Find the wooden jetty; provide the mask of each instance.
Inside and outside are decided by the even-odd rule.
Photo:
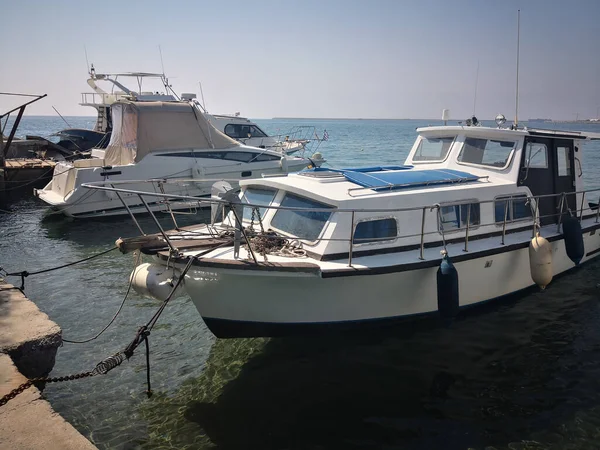
[[[0,131],[0,205],[4,202],[11,193],[22,188],[43,187],[51,178],[55,164],[53,161],[44,159],[45,150],[44,141],[15,139],[15,134],[27,106],[47,96],[45,95],[37,95],[6,93],[1,94],[34,98],[9,111],[0,115],[0,120],[9,118],[11,114],[16,112],[17,116],[8,135],[4,136]]]

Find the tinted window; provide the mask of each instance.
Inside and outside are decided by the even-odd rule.
[[[278,209],[271,222],[271,226],[283,232],[308,241],[313,241],[317,240],[325,224],[329,219],[331,212],[322,212]],[[330,206],[305,198],[290,193],[286,193],[280,206],[288,207],[314,209],[331,208]]]
[[[255,126],[251,126],[250,129],[251,137],[267,137],[266,133],[263,132],[259,127]]]
[[[257,153],[247,152],[235,152],[229,151],[231,152],[225,152],[224,157],[223,159],[236,161],[243,162],[250,162],[252,159],[256,154]]]
[[[261,162],[266,161],[280,160],[281,157],[279,156],[263,153],[262,154],[258,154],[253,161]]]
[[[532,212],[526,196],[518,196],[512,197],[498,198],[495,202],[495,219],[496,223],[504,223],[505,210],[506,208],[506,222],[512,222],[524,219],[528,219],[532,217]]]
[[[258,126],[252,125],[231,124],[227,124],[224,129],[225,134],[235,139],[246,139],[250,137],[267,137],[266,133],[263,132]]]
[[[439,226],[440,230],[448,231],[454,229],[466,228],[467,220],[468,217],[470,226],[479,225],[480,223],[480,205],[477,203],[470,203],[472,204],[452,205],[442,206],[440,212],[440,221]]]
[[[229,124],[225,126],[224,131],[225,134],[235,139],[239,138],[239,125]]]
[[[496,167],[503,167],[507,164],[511,154],[516,145],[514,141],[506,141],[482,139],[470,137],[466,138],[458,157],[459,162],[481,165]]]
[[[397,223],[395,219],[391,218],[383,219],[359,222],[354,230],[353,243],[360,243],[375,242],[397,237]]]
[[[251,188],[247,188],[242,194],[241,201],[246,204],[269,206],[272,201],[275,195],[276,191],[264,189]],[[243,216],[244,219],[250,220],[252,215],[252,207],[244,207],[244,211]],[[263,207],[259,207],[260,218],[263,218],[266,212],[267,208]],[[258,217],[255,219],[258,220]]]
[[[445,159],[454,139],[453,137],[443,137],[441,138],[422,138],[416,151],[413,157],[413,161],[417,162],[436,161],[440,161]]]

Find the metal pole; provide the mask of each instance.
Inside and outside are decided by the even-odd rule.
[[[130,215],[135,224],[142,235],[146,235],[136,219],[134,215],[126,203],[123,199],[118,191],[115,191],[119,199],[126,209]],[[113,188],[114,188],[114,184],[109,185]]]
[[[425,226],[426,208],[423,208],[422,213],[421,235],[420,255],[419,259],[424,261],[424,230]]]
[[[157,219],[151,210],[149,206],[145,200],[143,198],[141,194],[138,194],[138,196],[151,216],[153,220],[157,226],[159,228],[160,232],[165,239],[172,253],[177,253],[178,251],[171,243],[165,232]]]
[[[596,224],[597,223],[599,222],[600,212],[600,197],[597,205],[596,221],[595,219]]]
[[[354,227],[355,213],[353,210],[351,213],[351,220],[350,235],[349,256],[348,267],[352,267],[353,246],[353,235]]]
[[[506,226],[508,209],[508,205],[509,199],[506,199],[505,203],[504,212],[504,216],[502,234],[502,238],[501,245],[505,245],[505,240]]]
[[[248,246],[248,250],[252,257],[254,261],[254,263],[258,265],[258,262],[256,257],[251,247],[251,245],[248,237],[247,236],[243,226],[242,222],[239,218],[235,209],[232,204],[231,210],[233,213],[236,220],[236,226],[240,226],[240,231],[242,234]]]
[[[535,203],[535,207],[533,224],[532,233],[532,238],[534,238],[536,234],[536,226],[539,222],[541,225],[541,222],[538,217],[539,213],[539,197],[537,200],[534,196]]]
[[[465,246],[463,250],[464,252],[468,252],[468,243],[469,233],[470,217],[471,205],[470,202],[467,206],[467,216],[466,227],[465,242]]]
[[[585,198],[585,190],[582,194],[581,206],[580,213],[580,224],[583,218],[583,214]]]
[[[165,197],[164,200],[171,217],[174,225],[176,229],[179,229],[178,225],[173,212],[170,205],[169,199]],[[163,183],[162,181],[158,181],[157,183],[162,194],[166,194]]]
[[[563,192],[561,196],[558,217],[557,233],[560,232],[560,227],[562,219],[562,214],[564,205],[565,193]]]

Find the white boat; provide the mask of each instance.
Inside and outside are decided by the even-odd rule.
[[[92,149],[92,158],[59,163],[55,166],[53,178],[43,189],[35,190],[35,195],[56,210],[73,217],[91,217],[127,214],[127,207],[133,212],[147,210],[146,206],[138,196],[125,194],[124,198],[126,205],[122,204],[118,196],[110,192],[91,191],[81,187],[84,182],[161,179],[160,192],[191,197],[210,196],[210,189],[215,180],[229,180],[235,187],[239,180],[298,171],[312,164],[319,165],[322,159],[296,157],[285,155],[275,151],[246,146],[222,134],[209,123],[195,102],[132,101],[119,99],[111,104],[112,132],[107,149]],[[198,206],[194,201],[177,202],[166,205],[163,200],[153,199],[148,206],[153,210],[178,209],[188,209]],[[143,191],[149,185],[141,180],[136,186]],[[172,179],[189,179],[186,183],[175,184]]]
[[[192,93],[184,93],[180,96],[175,93],[164,74],[140,72],[106,73],[97,73],[92,64],[87,82],[94,92],[82,93],[80,105],[94,108],[97,112],[97,117],[93,132],[107,135],[108,139],[103,140],[103,148],[110,138],[112,127],[111,105],[118,100],[143,101],[195,101],[196,95]],[[238,113],[231,115],[217,115],[209,114],[205,108],[198,103],[204,115],[218,130],[232,138],[246,145],[274,150],[287,154],[298,152],[303,152],[309,143],[315,140],[320,143],[314,127],[310,126],[296,126],[280,136],[270,136],[265,132],[254,122]],[[73,139],[78,146],[84,146],[77,135],[90,130],[68,129],[60,131],[60,135]],[[131,80],[138,86],[136,90],[127,86]],[[156,90],[147,90],[149,85]]]
[[[430,314],[454,317],[460,309],[519,292],[536,285],[544,287],[557,275],[600,255],[599,209],[596,200],[600,189],[583,190],[582,144],[587,140],[600,138],[599,133],[452,125],[421,128],[403,166],[337,170],[317,168],[285,176],[241,181],[240,203],[225,195],[226,204],[233,209],[222,221],[154,236],[153,261],[137,268],[132,275],[135,289],[163,300],[178,279],[210,329],[218,337],[276,336],[379,325]],[[124,252],[132,243],[125,240]]]
[[[270,136],[264,131],[253,121],[236,113],[232,115],[212,115],[205,111],[207,117],[215,127],[228,136],[241,142],[247,145],[275,150],[288,154],[292,154],[304,150],[309,143],[315,139],[319,142],[322,140],[316,134],[315,126],[297,126],[288,131],[285,136]]]

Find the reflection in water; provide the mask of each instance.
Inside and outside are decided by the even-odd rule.
[[[314,339],[256,339],[216,340],[202,375],[183,384],[173,396],[162,395],[144,405],[141,412],[149,422],[150,436],[143,446],[152,447],[195,448],[216,446],[220,448],[369,448],[465,449],[469,447],[527,448],[597,448],[600,422],[598,380],[600,373],[600,349],[598,291],[594,274],[600,267],[596,261],[554,281],[546,292],[538,292],[504,305],[471,312],[448,327],[412,329]]]

